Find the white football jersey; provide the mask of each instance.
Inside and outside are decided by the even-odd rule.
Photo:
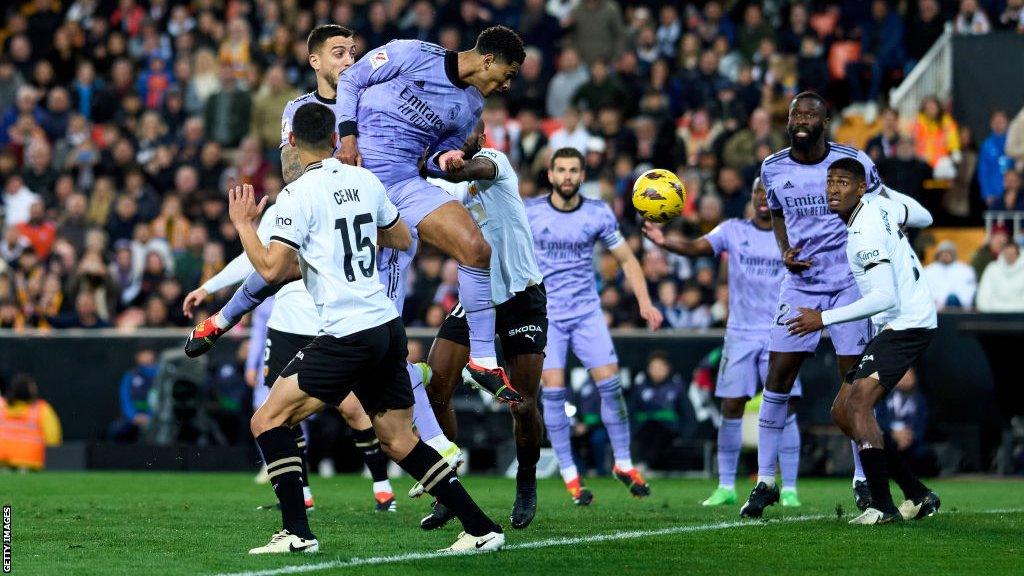
[[[377,230],[390,228],[398,223],[399,212],[387,197],[383,184],[367,169],[344,165],[335,159],[331,158],[309,165],[304,174],[283,189],[277,200],[277,214],[272,224],[271,241],[283,243],[298,251],[304,283],[315,304],[320,317],[320,333],[341,337],[381,325],[398,317],[397,310],[386,294],[377,274]]]
[[[873,289],[865,271],[881,263],[889,263],[892,271],[896,297],[896,305],[871,317],[876,332],[884,328],[899,330],[914,328],[935,328],[937,324],[936,309],[929,289],[923,277],[921,265],[898,223],[904,216],[906,207],[881,196],[864,198],[851,217],[847,229],[848,238],[846,250],[850,267],[862,295],[868,295]]]
[[[490,259],[492,299],[496,304],[504,303],[516,293],[525,290],[528,286],[541,283],[543,278],[536,260],[531,230],[523,201],[519,193],[519,179],[505,154],[495,149],[483,148],[472,158],[485,158],[496,166],[495,179],[456,183],[431,178],[430,181],[457,197],[466,207],[480,228],[485,239],[491,247],[492,255]]]

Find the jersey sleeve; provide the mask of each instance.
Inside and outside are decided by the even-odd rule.
[[[716,256],[729,251],[730,240],[732,229],[732,223],[735,221],[731,219],[723,222],[718,225],[704,236],[712,247]]]
[[[599,236],[603,244],[610,250],[617,247],[625,242],[614,214],[608,206],[604,203],[600,201],[600,221]]]
[[[282,114],[281,125],[281,140],[279,148],[283,148],[289,144],[289,136],[292,130],[292,121],[294,113],[294,101],[290,101],[285,107]]]
[[[870,194],[878,192],[882,183],[876,166],[869,156],[863,151],[858,150],[858,159],[864,166],[866,178],[866,193]]]
[[[339,138],[357,134],[357,109],[361,92],[370,86],[383,83],[393,79],[405,72],[413,70],[421,62],[417,57],[422,51],[418,49],[422,42],[413,40],[397,40],[370,51],[341,75],[338,82],[337,98],[335,106]]]
[[[512,167],[506,155],[496,150],[488,148],[484,148],[475,154],[473,158],[484,158],[494,163],[496,169],[494,183],[507,182],[518,177],[515,171]]]
[[[770,168],[769,168],[763,163],[761,164],[760,175],[761,183],[766,192],[769,209],[775,211],[782,209],[782,204],[777,198]]]
[[[277,213],[271,226],[270,242],[279,242],[289,246],[297,251],[305,245],[309,230],[308,219],[301,200],[296,193],[286,187],[279,195],[276,203]]]

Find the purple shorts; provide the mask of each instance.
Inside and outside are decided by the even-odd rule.
[[[416,228],[425,217],[445,203],[452,202],[459,202],[457,198],[443,189],[428,182],[419,176],[393,182],[386,186],[388,196],[410,228]]]
[[[571,346],[572,351],[587,370],[618,363],[617,355],[601,309],[596,308],[582,317],[563,320],[549,320],[547,340],[543,370],[565,368],[567,348]]]
[[[407,274],[418,247],[418,235],[415,227],[410,227],[412,238],[412,244],[408,250],[402,251],[390,248],[382,248],[378,254],[377,267],[379,279],[384,288],[387,296],[392,300],[400,316],[403,312],[407,286]]]
[[[788,319],[797,316],[799,307],[821,310],[833,309],[853,302],[860,298],[859,290],[855,284],[837,293],[809,293],[785,285],[781,290],[777,314],[771,329],[769,350],[773,352],[815,352],[821,336],[820,332],[799,336],[791,335],[785,323]],[[872,332],[869,318],[851,322],[833,325],[827,328],[837,356],[859,356],[871,339]]]
[[[753,398],[765,383],[768,371],[769,345],[769,335],[765,333],[749,332],[751,333],[738,332],[740,333],[727,333],[724,343],[715,392],[715,396],[721,398]],[[802,397],[801,381],[798,377],[791,391],[791,396]]]

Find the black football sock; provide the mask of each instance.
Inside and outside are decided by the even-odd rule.
[[[302,459],[292,432],[288,427],[279,426],[261,434],[255,439],[265,459],[269,478],[281,507],[283,527],[291,533],[306,539],[314,538],[308,524],[302,490]]]
[[[480,536],[492,532],[501,532],[501,528],[492,521],[477,505],[462,485],[454,471],[438,452],[420,440],[406,457],[397,464],[421,483],[426,491],[436,498],[441,504],[453,512],[459,519],[467,533],[474,536]]]
[[[862,464],[870,489],[872,497],[872,507],[883,512],[894,513],[896,509],[892,499],[889,484],[890,479],[887,468],[884,449],[872,447],[861,449],[859,453]]]
[[[308,477],[307,444],[305,436],[301,425],[297,425],[290,429],[295,443],[298,449],[301,460],[301,479],[303,487],[309,487]]]
[[[911,470],[907,463],[900,455],[892,438],[886,437],[885,442],[885,451],[887,466],[892,479],[899,485],[906,498],[912,500],[916,501],[928,493],[928,489],[916,476]]]
[[[517,487],[523,487],[536,486],[536,466],[519,466],[517,470],[516,483]]]
[[[387,469],[387,458],[380,448],[380,444],[373,428],[371,427],[364,430],[354,430],[354,442],[357,448],[362,451],[365,463],[369,470],[374,482],[379,482],[388,480]]]

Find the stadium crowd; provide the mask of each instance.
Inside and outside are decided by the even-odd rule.
[[[180,307],[183,297],[243,251],[227,214],[226,189],[238,183],[251,183],[261,195],[282,188],[279,164],[280,118],[285,102],[316,87],[306,60],[306,34],[317,24],[332,22],[357,30],[359,54],[395,38],[417,38],[465,50],[483,27],[503,23],[521,32],[528,56],[509,94],[489,100],[484,112],[489,145],[507,152],[518,171],[523,196],[545,193],[548,151],[570,145],[586,154],[585,194],[610,202],[640,262],[669,328],[701,329],[725,324],[727,290],[718,262],[667,254],[643,243],[629,198],[634,177],[649,167],[671,168],[681,174],[689,194],[685,215],[670,226],[668,234],[700,235],[726,218],[744,215],[761,159],[787,144],[783,127],[790,97],[802,90],[818,90],[840,110],[857,114],[877,133],[866,145],[888,184],[921,200],[942,221],[980,226],[982,209],[1024,209],[1020,171],[1024,166],[1024,111],[994,111],[989,135],[973,135],[949,114],[949,103],[928,98],[916,118],[903,118],[878,104],[951,24],[957,34],[983,34],[998,28],[1024,33],[1024,3],[1019,0],[913,0],[896,5],[882,0],[670,3],[597,0],[300,1],[296,0],[37,0],[5,3],[0,23],[0,172],[3,217],[0,238],[0,329],[188,326]],[[981,283],[978,299],[1005,304],[1024,298],[1024,268],[1006,231],[1000,227],[975,258],[982,269],[932,270],[929,277],[951,285],[942,291],[943,306],[973,307],[974,282]],[[408,325],[438,326],[457,299],[457,265],[428,247],[418,256],[405,309]],[[643,325],[614,258],[604,253],[596,266],[608,322],[617,328]],[[925,191],[935,179],[945,183],[942,195]],[[229,294],[221,292],[207,305],[213,311]]]

